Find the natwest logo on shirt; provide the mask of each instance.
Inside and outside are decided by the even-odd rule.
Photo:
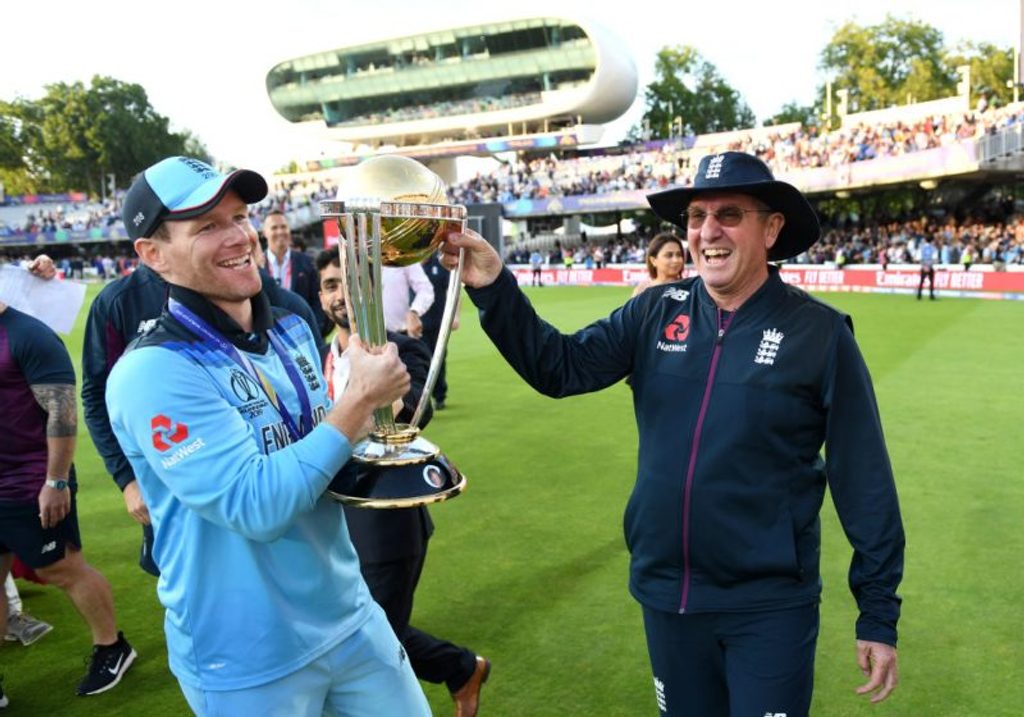
[[[687,347],[685,343],[689,333],[690,321],[688,314],[681,314],[676,317],[664,328],[663,333],[664,341],[660,339],[657,343],[657,348],[662,351],[669,352],[685,352]]]
[[[166,415],[158,414],[151,419],[152,437],[153,446],[162,453],[174,449],[171,454],[160,458],[161,465],[166,469],[170,469],[181,461],[199,450],[205,446],[204,440],[200,437],[187,444],[183,444],[189,437],[189,432],[186,424],[173,422]]]
[[[187,425],[180,423],[174,423],[166,415],[158,414],[151,419],[152,437],[152,445],[161,452],[165,452],[189,437]]]

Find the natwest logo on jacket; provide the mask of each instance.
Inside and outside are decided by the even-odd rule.
[[[158,414],[151,419],[152,437],[153,446],[161,452],[165,452],[188,438],[188,427],[182,423],[174,423],[166,415]]]
[[[657,343],[658,350],[673,353],[686,351],[687,347],[685,342],[689,334],[690,320],[688,314],[682,313],[674,318],[663,330],[663,336],[664,340],[659,340]]]
[[[666,340],[678,343],[685,341],[688,336],[690,321],[689,316],[685,314],[680,314],[666,326],[663,333]]]

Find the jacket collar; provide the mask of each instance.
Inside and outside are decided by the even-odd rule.
[[[255,353],[265,353],[269,343],[266,332],[272,328],[274,321],[271,305],[265,291],[261,291],[250,299],[253,311],[253,334],[247,333],[227,314],[200,294],[190,289],[178,285],[170,284],[169,296],[184,305],[207,323],[238,349]]]
[[[764,307],[773,305],[785,290],[785,283],[781,280],[778,266],[768,264],[768,276],[766,280],[735,312],[745,317],[760,311],[764,311]],[[698,277],[696,284],[701,305],[705,310],[713,313],[717,312],[717,306],[705,286],[702,279]]]

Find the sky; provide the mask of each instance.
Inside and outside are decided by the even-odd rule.
[[[297,56],[375,40],[497,19],[559,14],[571,18],[590,18],[611,29],[635,59],[642,95],[627,114],[607,129],[604,140],[616,141],[641,117],[643,87],[652,80],[655,53],[667,45],[693,45],[742,96],[761,121],[790,101],[808,105],[825,78],[817,67],[821,51],[838,27],[849,19],[864,25],[881,22],[887,15],[923,21],[941,30],[949,47],[965,40],[991,42],[1004,48],[1018,44],[1020,0],[800,0],[684,2],[599,2],[595,0],[523,1],[510,5],[469,0],[276,0],[176,0],[166,3],[95,0],[34,2],[14,0],[0,10],[0,99],[38,98],[47,83],[83,81],[99,73],[144,86],[155,109],[170,119],[173,130],[187,129],[198,135],[218,161],[271,173],[291,160],[315,159],[325,148],[322,138],[282,119],[271,106],[265,87],[266,74],[275,64]]]

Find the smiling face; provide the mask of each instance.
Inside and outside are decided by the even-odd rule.
[[[280,214],[271,214],[266,219],[263,226],[263,233],[267,240],[267,249],[280,259],[282,258],[291,245],[291,235],[289,226],[284,216]]]
[[[648,268],[653,280],[659,283],[675,281],[681,278],[685,260],[684,252],[681,242],[671,239],[662,244],[653,255],[648,257]]]
[[[205,213],[194,218],[180,221],[166,221],[153,237],[136,239],[136,249],[143,261],[169,282],[198,292],[238,321],[238,317],[247,314],[243,309],[249,306],[249,299],[261,290],[261,281],[254,257],[258,247],[258,237],[250,222],[247,205],[233,190],[229,190],[218,204]]]
[[[777,239],[785,220],[781,213],[765,211],[768,207],[752,196],[736,193],[710,193],[698,195],[690,204],[686,212],[699,212],[707,215],[699,226],[688,226],[687,237],[689,251],[697,270],[709,292],[719,307],[728,310],[735,310],[761,286],[768,277],[767,254]],[[724,226],[715,214],[729,208],[747,210],[735,226]]]
[[[344,292],[344,287],[342,279],[342,272],[339,266],[332,263],[325,266],[320,270],[320,290],[319,294],[322,309],[339,328],[347,331],[349,324]]]

